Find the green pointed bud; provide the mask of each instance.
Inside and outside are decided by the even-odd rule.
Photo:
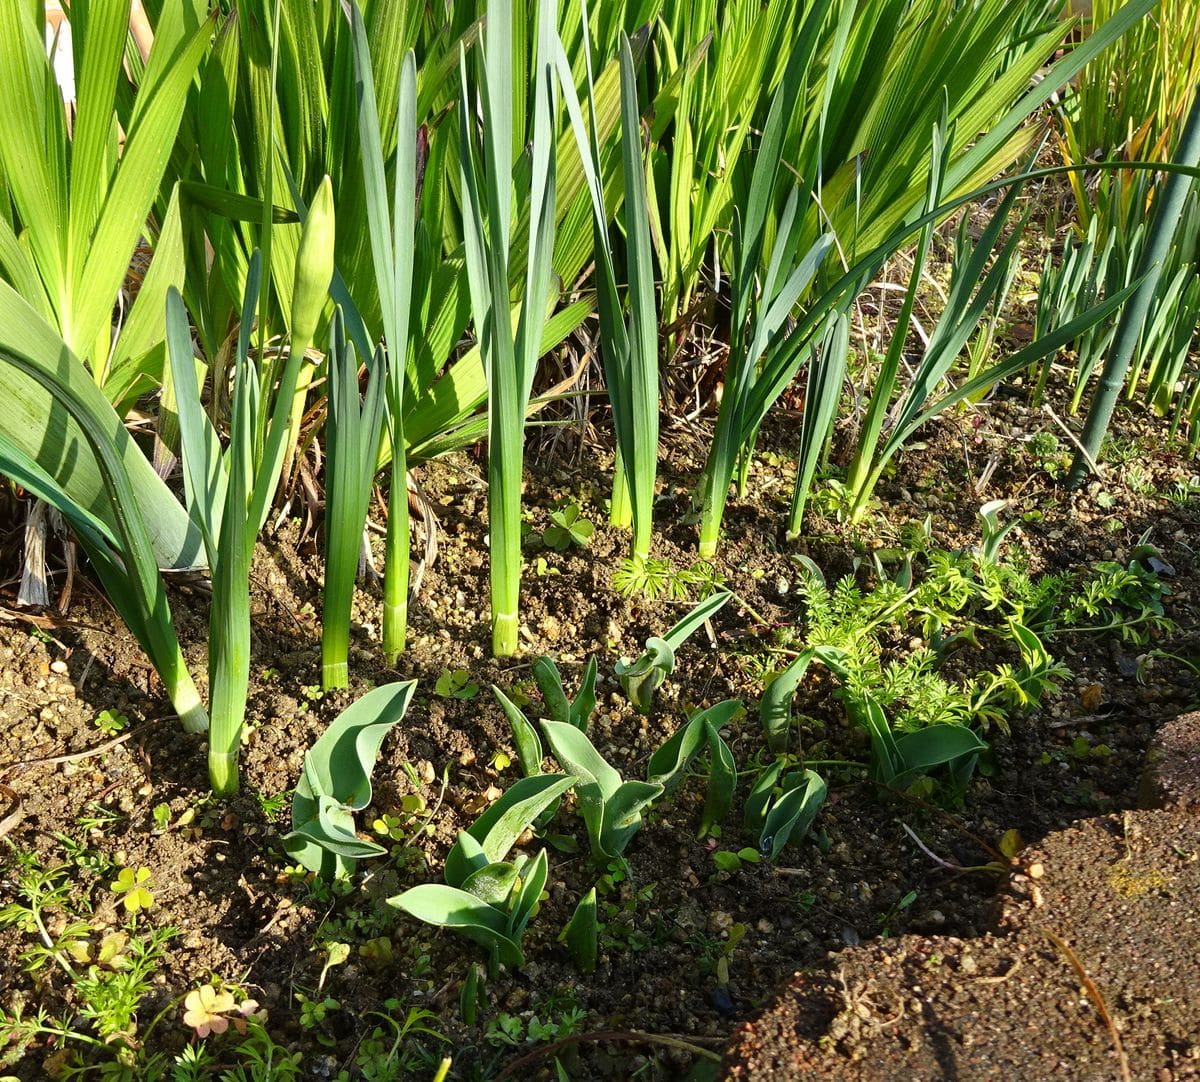
[[[335,222],[331,182],[326,174],[313,200],[304,223],[295,263],[295,274],[292,297],[291,329],[293,344],[306,348],[313,342],[317,326],[327,298],[334,267]]]

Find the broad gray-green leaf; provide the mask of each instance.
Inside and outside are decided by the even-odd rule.
[[[597,898],[594,886],[580,901],[560,936],[560,942],[564,942],[573,960],[582,973],[589,974],[595,971],[598,951],[598,939]]]
[[[615,664],[614,670],[628,699],[640,713],[648,713],[651,709],[654,693],[674,670],[675,652],[671,644],[663,638],[652,637],[646,641],[646,650],[633,662],[623,658]]]
[[[872,749],[872,770],[875,777],[886,784],[892,784],[904,768],[891,727],[882,707],[871,695],[864,693],[859,698],[846,693],[847,710],[853,720],[867,729]]]
[[[461,885],[461,889],[490,905],[503,909],[518,879],[518,870],[514,864],[502,861],[488,864],[471,873]]]
[[[766,737],[769,750],[775,755],[786,751],[791,723],[791,704],[795,691],[814,657],[814,649],[805,650],[771,681],[764,692],[760,705],[760,718]]]
[[[721,591],[712,595],[698,604],[669,630],[662,636],[675,651],[707,620],[723,607],[732,596],[731,591]]]
[[[565,723],[570,720],[570,704],[563,685],[561,675],[552,658],[543,655],[533,662],[532,672],[544,699],[551,720]]]
[[[453,872],[449,871],[449,861],[443,875],[449,885],[465,889],[466,880],[477,871],[487,866],[489,861],[483,847],[475,838],[465,831],[460,831],[455,844],[451,852],[455,854],[455,862]]]
[[[743,812],[743,827],[748,831],[762,832],[774,790],[785,763],[782,759],[775,761],[762,771],[748,795]]]
[[[558,774],[542,774],[520,779],[486,810],[466,832],[479,843],[490,864],[500,860],[506,856],[518,836],[551,804],[562,796],[575,782],[575,778]],[[462,883],[470,873],[466,855],[456,843],[447,856],[444,875],[448,883]]]
[[[284,849],[301,864],[328,879],[352,872],[357,860],[375,858],[386,854],[386,850],[378,844],[361,839],[356,835],[353,815],[335,800],[324,796],[318,798],[318,816],[283,837]]]
[[[587,663],[579,690],[572,702],[567,720],[574,726],[582,731],[586,732],[591,715],[596,705],[596,698],[595,689],[597,674],[597,663],[593,656]]]
[[[548,860],[546,849],[541,849],[536,857],[524,865],[521,870],[522,878],[509,920],[509,936],[519,943],[529,921],[537,907],[548,876]]]
[[[732,752],[720,734],[718,726],[709,721],[706,725],[710,756],[710,765],[705,804],[701,820],[700,835],[705,836],[711,828],[724,820],[731,807],[736,786],[737,771]]]
[[[593,745],[587,735],[568,723],[543,720],[541,726],[554,756],[567,771],[577,777],[576,790],[581,800],[606,799],[612,796],[621,785],[621,778],[618,772],[606,762]]]
[[[785,791],[775,802],[768,813],[759,838],[759,849],[772,862],[776,860],[792,834],[798,832],[802,836],[807,832],[826,798],[827,786],[823,779],[813,771],[805,770],[802,776],[789,775],[785,782]]]
[[[706,727],[703,719],[695,716],[652,754],[647,767],[647,780],[661,784],[666,790],[678,783],[691,763],[705,745],[706,737]]]
[[[906,734],[895,741],[895,747],[904,770],[893,780],[893,784],[902,785],[907,783],[907,779],[916,778],[934,768],[966,755],[977,754],[985,750],[988,746],[976,733],[962,725],[950,724],[937,724]]]
[[[663,794],[662,785],[636,780],[624,782],[604,803],[599,838],[600,855],[611,858],[621,856],[631,838],[642,825],[641,813]]]
[[[369,692],[340,714],[306,755],[304,772],[295,790],[292,812],[293,831],[317,842],[321,832],[314,824],[320,822],[324,809],[326,834],[330,817],[330,802],[344,809],[344,833],[354,834],[352,813],[370,804],[372,790],[370,776],[386,733],[405,715],[415,689],[415,680],[386,685]],[[299,846],[294,854],[306,867],[323,875],[343,874],[353,869],[353,862],[331,852],[332,860],[321,858],[312,846]]]
[[[323,792],[355,810],[361,810],[370,803],[372,791],[370,776],[383,741],[390,729],[404,717],[416,689],[416,681],[404,681],[385,685],[368,692],[340,714],[313,746],[306,756]],[[312,796],[306,776],[297,787],[297,795]]]
[[[515,705],[499,687],[493,685],[493,693],[509,721],[519,761],[526,777],[540,774],[542,761],[544,757],[540,739],[536,730],[520,708]]]
[[[422,884],[387,900],[389,904],[426,923],[457,930],[497,954],[501,962],[512,967],[524,966],[524,957],[519,946],[507,935],[508,919],[504,913],[462,890],[437,884]]]

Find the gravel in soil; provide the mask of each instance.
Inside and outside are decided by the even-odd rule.
[[[627,538],[603,525],[604,471],[543,454],[528,484],[530,566],[523,585],[525,656],[497,662],[488,657],[485,490],[468,456],[427,468],[422,484],[441,524],[439,561],[427,569],[398,671],[379,664],[374,594],[364,590],[357,605],[349,692],[319,694],[319,541],[292,523],[257,552],[253,575],[254,663],[241,795],[222,803],[206,797],[203,741],[177,732],[146,660],[97,595],[79,582],[69,620],[6,614],[0,657],[0,781],[13,795],[5,841],[48,865],[72,862],[72,904],[96,930],[123,924],[110,883],[116,865],[151,869],[155,905],[138,920],[178,930],[139,1017],[141,1026],[210,976],[240,983],[269,1011],[271,1035],[304,1055],[305,1077],[329,1077],[350,1066],[386,1000],[429,1010],[442,1040],[415,1036],[406,1046],[417,1079],[449,1049],[456,1078],[551,1077],[555,1055],[573,1079],[680,1078],[704,1063],[681,1045],[640,1041],[635,1030],[719,1051],[734,1026],[756,1012],[795,970],[820,966],[832,951],[873,940],[895,968],[927,964],[895,943],[906,932],[972,941],[991,927],[998,875],[950,873],[940,862],[979,866],[1009,828],[1033,842],[1082,818],[1134,807],[1141,761],[1157,722],[1197,698],[1184,669],[1159,663],[1145,686],[1134,681],[1140,647],[1109,641],[1063,639],[1073,680],[1005,735],[992,732],[994,774],[974,780],[961,808],[943,811],[902,799],[862,780],[861,772],[830,773],[831,797],[819,821],[823,844],[791,845],[777,869],[760,863],[721,873],[711,858],[716,842],[696,838],[704,794],[697,778],[653,813],[628,850],[629,873],[603,882],[601,958],[594,978],[581,978],[556,938],[579,898],[606,871],[591,865],[577,819],[561,815],[555,827],[581,844],[579,852],[552,851],[547,896],[526,937],[527,967],[486,982],[477,1024],[465,1025],[458,1008],[461,985],[479,955],[470,944],[400,916],[385,900],[417,882],[440,879],[442,858],[458,833],[517,776],[510,734],[488,686],[531,686],[529,660],[544,652],[556,656],[570,687],[592,653],[602,673],[592,739],[622,774],[643,774],[647,758],[694,708],[734,696],[755,704],[777,630],[797,622],[796,569],[779,537],[794,430],[785,414],[765,430],[748,500],[730,503],[729,541],[715,570],[738,595],[713,621],[713,640],[688,643],[649,720],[630,711],[611,676],[613,662],[674,621],[686,602],[621,598],[610,584]],[[833,579],[865,564],[907,524],[932,513],[937,542],[952,549],[977,543],[976,507],[1001,496],[1028,519],[1014,540],[1037,572],[1127,556],[1147,529],[1176,571],[1167,613],[1181,626],[1173,651],[1195,653],[1196,499],[1174,502],[1159,495],[1191,469],[1186,459],[1161,446],[1151,455],[1138,418],[1117,436],[1137,448],[1138,492],[1117,477],[1074,498],[1060,492],[1023,440],[1044,421],[1007,396],[940,423],[880,489],[882,509],[863,530],[844,529],[815,509],[803,549]],[[419,792],[429,812],[407,821],[388,859],[365,870],[349,889],[323,887],[287,869],[280,842],[304,751],[336,715],[370,685],[418,677],[421,689],[408,717],[386,742],[362,828]],[[672,465],[661,494],[656,555],[682,569],[694,564],[684,488],[703,447],[680,428],[668,433]],[[19,1000],[61,1014],[75,1001],[60,973],[23,971],[28,934],[13,926],[0,931],[6,1010]],[[203,673],[207,605],[202,582],[174,583],[171,601],[193,672]],[[598,525],[587,546],[559,554],[539,544],[549,509],[568,498]],[[740,769],[763,754],[754,709],[726,734]],[[154,1030],[155,1047],[178,1051],[189,1036],[174,1005]],[[298,998],[318,991],[339,1003],[319,1028],[303,1026]],[[13,1068],[20,1079],[45,1078],[53,1046],[35,1042]],[[463,668],[479,692],[470,699],[432,693],[442,671]],[[1040,944],[1029,960],[1070,991],[1071,970]],[[93,722],[107,709],[129,720],[111,745]],[[952,958],[1004,948],[987,939],[946,949]],[[608,1039],[547,1044],[547,1022],[562,1036],[606,1032]],[[350,943],[349,960],[326,970],[329,943]],[[833,736],[846,756],[864,757],[852,731]],[[871,995],[870,1024],[890,1017],[889,1001]],[[1109,754],[1075,755],[1078,737]],[[721,847],[749,843],[730,826]],[[997,954],[979,973],[1007,973]],[[1092,1024],[1076,994],[1069,1011]],[[15,872],[10,860],[2,885],[11,896]],[[528,1039],[534,1017],[543,1039]]]

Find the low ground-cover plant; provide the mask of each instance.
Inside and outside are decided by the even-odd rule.
[[[572,546],[584,547],[594,531],[594,523],[583,517],[578,503],[568,503],[563,506],[550,511],[549,516],[551,523],[543,532],[543,541],[550,548],[560,552],[565,552]]]
[[[138,1010],[153,986],[153,977],[177,931],[172,927],[148,928],[138,926],[136,909],[129,911],[130,922],[122,929],[105,929],[74,896],[75,876],[69,864],[46,869],[35,854],[19,854],[14,866],[16,873],[14,900],[0,910],[0,926],[15,926],[32,935],[34,942],[21,957],[28,972],[39,973],[49,989],[52,969],[60,972],[69,981],[79,1004],[75,1017],[56,1018],[44,1004],[27,1017],[19,1005],[11,1015],[0,1010],[0,1030],[12,1047],[0,1050],[0,1063],[11,1063],[39,1036],[101,1049],[132,1050],[145,1034],[139,1031]]]
[[[167,1082],[211,1077],[232,1059],[237,1065],[221,1077],[289,1080],[300,1076],[301,1056],[275,1043],[266,1030],[266,1012],[241,989],[213,981],[176,996],[151,1015],[147,1007],[161,997],[162,973],[179,930],[171,926],[155,927],[138,919],[137,909],[130,910],[130,919],[119,929],[105,923],[79,892],[89,881],[90,865],[81,862],[82,852],[67,848],[75,863],[46,868],[34,853],[16,855],[13,900],[0,909],[0,927],[15,927],[32,938],[20,960],[39,982],[41,1001],[32,1008],[18,995],[7,1008],[0,1008],[0,1067],[29,1066],[35,1058],[46,1076],[65,1079],[97,1077]],[[177,1022],[199,1039],[177,1054],[153,1050],[156,1030]],[[61,1013],[52,1007],[57,985],[56,971],[70,983]],[[207,1039],[221,1042],[220,1053]],[[132,879],[146,883],[139,870]]]
[[[1158,572],[1167,568],[1150,545],[1135,551],[1127,567],[1106,560],[1076,574],[1033,576],[1000,556],[1000,548],[1013,523],[1001,527],[996,504],[982,508],[983,542],[975,552],[951,552],[930,547],[907,555],[898,573],[889,574],[877,558],[873,584],[868,590],[851,574],[829,587],[816,565],[803,558],[799,592],[805,601],[801,651],[767,686],[759,710],[770,751],[778,755],[796,754],[790,704],[816,661],[836,677],[837,696],[851,721],[869,736],[871,774],[885,784],[904,787],[945,766],[952,789],[961,791],[987,746],[979,734],[994,726],[1006,731],[1013,716],[1034,708],[1070,671],[1051,651],[1059,636],[1072,633],[1116,634],[1142,643],[1170,626],[1162,605],[1166,588]],[[947,661],[961,672],[967,651],[980,649],[986,641],[992,655],[985,666],[953,678],[947,675]],[[918,644],[897,652],[888,644],[898,637],[909,639],[916,633]]]

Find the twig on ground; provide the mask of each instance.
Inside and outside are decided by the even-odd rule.
[[[694,1056],[720,1063],[722,1058],[719,1054],[699,1046],[696,1041],[724,1041],[719,1038],[690,1037],[686,1040],[676,1036],[627,1030],[623,1031],[601,1031],[570,1036],[543,1046],[511,1062],[496,1076],[497,1082],[514,1076],[516,1072],[541,1060],[572,1044],[606,1042],[644,1043],[659,1044],[689,1053]]]
[[[1081,961],[1066,941],[1050,930],[1043,928],[1043,932],[1065,957],[1077,975],[1087,995],[1099,1013],[1107,1028],[1117,1054],[1122,1082],[1133,1082],[1128,1060],[1118,1031],[1099,988],[1087,973]]]
[[[77,752],[0,763],[0,772],[36,765],[46,765],[78,761],[99,755],[143,733],[159,723],[158,718],[92,748]]]

